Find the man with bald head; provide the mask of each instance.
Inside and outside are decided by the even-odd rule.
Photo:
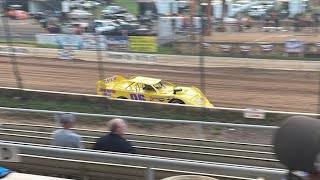
[[[136,151],[135,150],[128,141],[127,141],[122,137],[125,135],[127,127],[126,123],[121,119],[111,119],[109,123],[110,133],[107,134],[98,139],[95,145],[94,145],[93,149],[98,150],[109,151],[125,153],[133,153]]]

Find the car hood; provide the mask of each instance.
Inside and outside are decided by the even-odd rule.
[[[200,106],[213,107],[213,106],[202,92],[197,88],[192,86],[193,87],[181,87],[177,86],[179,87],[168,87],[165,89],[160,91],[161,94],[164,94],[168,96],[172,96],[173,95],[175,99],[180,99],[185,102],[188,102],[197,106]],[[183,91],[177,91],[175,95],[173,89],[180,89]]]

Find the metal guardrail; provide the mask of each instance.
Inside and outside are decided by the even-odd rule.
[[[147,169],[146,175],[148,180],[155,180],[153,168],[161,168],[166,167],[174,169],[181,170],[191,169],[194,171],[200,171],[204,169],[208,170],[217,171],[226,170],[241,174],[251,174],[256,177],[262,177],[267,175],[274,177],[279,177],[284,176],[287,172],[286,170],[282,170],[276,169],[240,166],[234,166],[216,163],[177,160],[175,159],[167,159],[151,157],[131,155],[127,154],[98,152],[75,149],[63,148],[59,148],[31,145],[25,144],[21,144],[5,141],[0,141],[0,146],[8,146],[17,148],[24,152],[32,152],[32,154],[43,155],[47,155],[51,154],[61,158],[68,157],[80,157],[88,159],[92,161],[100,162],[108,161],[106,162],[112,163],[132,165],[143,164]]]
[[[207,125],[214,126],[230,127],[239,128],[247,128],[268,129],[272,129],[270,130],[278,129],[278,127],[276,126],[253,125],[247,124],[224,123],[216,122],[197,121],[185,120],[161,119],[157,118],[136,117],[130,116],[111,115],[99,114],[94,114],[86,113],[72,112],[56,111],[46,110],[26,109],[20,108],[16,108],[0,107],[0,110],[13,111],[26,112],[41,113],[56,114],[67,113],[71,113],[78,116],[94,117],[99,118],[121,118],[126,120],[135,121],[141,121],[159,123],[170,123],[187,124],[198,125],[197,132],[199,140],[200,139],[204,139],[203,132],[203,126],[209,126]]]

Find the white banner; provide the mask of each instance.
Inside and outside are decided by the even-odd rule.
[[[232,46],[230,45],[220,45],[221,50],[224,52],[230,52],[232,50]]]
[[[58,36],[60,35],[56,34],[36,34],[36,39],[38,44],[43,44],[58,45]]]
[[[243,45],[244,46],[240,46],[240,51],[243,52],[250,52],[251,50],[251,46]]]
[[[0,46],[0,54],[4,54],[11,55],[9,54],[22,55],[30,55],[30,52],[28,48],[20,47],[3,46],[2,46]]]
[[[137,63],[135,62],[146,63],[155,63],[156,59],[156,57],[155,55],[147,54],[127,53],[115,52],[107,52],[106,55],[107,60],[111,61],[122,62]]]
[[[269,52],[267,51],[272,51],[273,49],[273,45],[271,44],[266,44],[264,45],[260,45],[262,51]]]

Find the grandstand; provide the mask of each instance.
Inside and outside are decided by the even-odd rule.
[[[272,146],[265,144],[255,144],[184,138],[171,137],[142,134],[127,134],[126,137],[137,149],[137,154],[128,154],[109,152],[108,153],[99,151],[91,150],[93,144],[97,138],[106,133],[102,131],[75,128],[74,131],[82,136],[85,149],[77,149],[57,147],[50,145],[52,131],[60,127],[41,125],[22,124],[12,123],[2,123],[0,126],[0,145],[8,145],[19,148],[22,162],[18,163],[5,162],[3,165],[18,172],[24,172],[43,175],[76,179],[103,179],[107,177],[111,179],[162,179],[167,177],[187,174],[192,175],[199,175],[211,177],[221,180],[251,180],[261,177],[269,179],[278,179],[286,172],[285,168],[276,160],[272,151]]]

